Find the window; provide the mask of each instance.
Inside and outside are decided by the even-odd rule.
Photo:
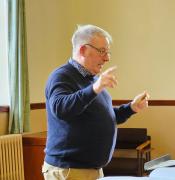
[[[7,5],[6,0],[0,0],[0,106],[7,105],[9,105],[9,94],[8,77],[8,50],[7,52],[8,46],[8,29],[7,9]]]

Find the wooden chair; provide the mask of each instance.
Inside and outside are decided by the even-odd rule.
[[[145,128],[118,128],[118,133],[115,152],[111,161],[107,166],[103,168],[104,174],[106,176],[114,176],[118,175],[123,176],[121,175],[128,176],[126,175],[135,176],[142,176],[146,173],[144,170],[144,163],[151,160],[151,137],[147,135],[147,129]],[[131,156],[131,152],[135,152],[134,157],[133,154]]]

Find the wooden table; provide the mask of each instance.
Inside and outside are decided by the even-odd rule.
[[[24,168],[25,180],[44,180],[42,173],[42,167],[44,159],[45,154],[44,153],[44,148],[45,148],[47,132],[39,132],[41,133],[25,134],[23,136],[23,146],[24,164]]]

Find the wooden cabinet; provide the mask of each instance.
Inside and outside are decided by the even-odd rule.
[[[42,133],[24,134],[23,137],[23,146],[24,164],[24,168],[25,180],[44,180],[42,173],[42,166],[44,161],[44,157],[45,155],[44,150],[46,142],[46,138],[47,132],[40,132]]]

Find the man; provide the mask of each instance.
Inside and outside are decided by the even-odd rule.
[[[117,80],[115,74],[115,67],[109,68],[98,76],[97,76],[101,71],[104,64],[110,60],[110,44],[112,40],[111,36],[105,31],[97,26],[89,25],[85,25],[83,26],[79,26],[73,35],[72,40],[73,49],[72,58],[69,59],[68,63],[57,69],[50,75],[46,87],[46,106],[48,118],[48,132],[45,153],[46,153],[45,160],[43,167],[43,172],[45,180],[95,180],[103,176],[102,168],[110,161],[114,150],[117,134],[116,124],[119,124],[124,122],[133,114],[143,109],[148,106],[148,94],[145,92],[135,97],[135,98],[131,103],[123,105],[118,108],[112,106],[112,101],[110,95],[107,93],[106,88],[114,88],[117,84]]]

